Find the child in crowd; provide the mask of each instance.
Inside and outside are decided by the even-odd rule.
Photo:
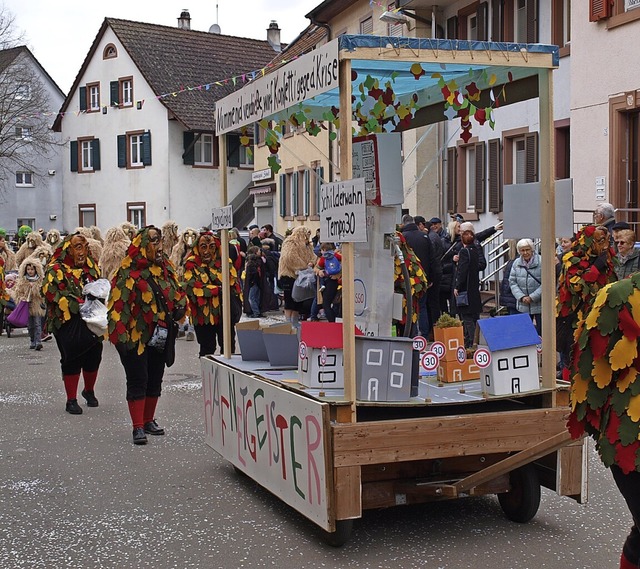
[[[37,258],[29,257],[21,263],[18,274],[14,295],[16,304],[23,300],[29,302],[29,309],[28,330],[30,338],[30,349],[42,350],[42,322],[45,315],[45,305],[41,290],[43,282],[44,270],[41,262]]]
[[[260,311],[262,292],[263,274],[265,267],[262,258],[262,249],[256,246],[250,246],[247,251],[245,270],[245,280],[244,289],[247,293],[252,318],[259,318],[261,315]]]
[[[340,312],[340,307],[338,303],[334,303],[341,280],[341,254],[335,250],[335,244],[328,242],[324,242],[320,246],[321,255],[318,260],[315,269],[316,274],[319,276],[323,300],[322,304],[327,321],[331,322],[335,321]]]

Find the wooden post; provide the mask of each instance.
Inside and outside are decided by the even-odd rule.
[[[344,374],[345,398],[350,401],[351,409],[351,422],[356,422],[356,403],[355,337],[354,332],[355,321],[354,284],[354,247],[352,243],[344,243],[341,250],[342,256],[342,299]],[[340,76],[339,80],[340,90],[340,176],[342,180],[350,180],[352,175],[352,125],[351,98],[352,94],[351,83],[351,60],[341,60],[340,65]]]
[[[230,291],[229,258],[228,235],[228,230],[221,230],[222,288],[221,294],[223,327],[223,335],[224,349],[223,354],[224,358],[230,358],[231,354],[231,334],[233,333],[231,328]],[[219,149],[220,203],[223,207],[227,205],[227,144],[226,135],[222,135],[218,137]]]
[[[555,267],[555,160],[554,141],[552,69],[540,69],[538,73],[539,89],[540,145],[540,207],[541,229],[542,287],[542,312],[543,316],[542,345],[542,388],[554,388],[556,383],[555,312],[556,290]],[[552,407],[556,404],[554,391],[551,403]]]

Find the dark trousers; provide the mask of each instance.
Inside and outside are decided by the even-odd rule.
[[[73,375],[81,373],[81,371],[93,372],[98,370],[101,362],[103,347],[103,342],[100,341],[79,356],[69,359],[61,357],[60,361],[61,365],[61,370],[63,375]],[[54,336],[61,355],[66,352],[61,345],[62,341],[58,334]]]
[[[464,339],[465,344],[465,348],[471,348],[475,337],[476,325],[479,318],[479,314],[475,313],[461,313],[459,315],[463,323]]]
[[[625,475],[617,465],[611,465],[611,472],[618,488],[625,500],[632,516],[633,520],[633,525],[623,547],[623,556],[634,566],[640,566],[640,472],[634,471]]]
[[[137,351],[137,347],[131,350],[128,350],[117,347],[121,362],[125,370],[127,390],[126,391],[126,397],[127,401],[131,401],[143,399],[146,397],[159,397],[161,394],[161,389],[162,381],[165,369],[165,357],[164,352],[152,348],[146,347],[142,354],[138,355]]]
[[[337,312],[333,306],[333,302],[338,290],[339,283],[337,279],[326,278],[324,284],[325,288],[322,293],[323,301],[323,307],[327,321],[332,322],[336,322]]]
[[[199,352],[199,356],[214,354],[217,346],[217,338],[219,334],[222,335],[222,327],[220,324],[216,325],[196,325],[194,327],[197,340],[200,348]],[[222,350],[222,340],[221,343],[221,352]],[[232,334],[236,332],[233,329]]]

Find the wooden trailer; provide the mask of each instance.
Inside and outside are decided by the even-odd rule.
[[[528,521],[538,509],[541,485],[584,502],[586,498],[586,459],[583,441],[571,442],[565,428],[568,412],[567,392],[555,384],[554,268],[552,255],[543,255],[543,325],[541,389],[520,394],[470,398],[475,388],[470,384],[459,399],[414,398],[394,403],[358,402],[354,328],[354,281],[354,243],[342,238],[344,388],[336,394],[302,387],[296,370],[270,369],[262,362],[245,362],[228,352],[231,330],[225,329],[224,356],[202,358],[206,442],[219,454],[325,530],[330,543],[339,545],[348,538],[352,523],[364,510],[478,494],[497,494],[506,515],[518,522]],[[400,131],[462,116],[461,134],[495,119],[494,108],[536,97],[539,103],[541,249],[554,250],[555,208],[552,91],[552,71],[559,64],[556,46],[431,39],[344,35],[264,76],[217,103],[216,116],[218,136],[258,121],[296,113],[300,120],[334,120],[339,132],[341,179],[348,180],[352,171],[352,123],[339,117],[371,117],[369,128],[381,132]],[[220,165],[226,163],[226,141],[220,140]],[[226,204],[226,169],[222,169],[222,200]],[[222,252],[227,255],[227,234],[222,230]],[[224,321],[229,322],[229,305],[223,301]],[[379,336],[391,335],[383,326]]]

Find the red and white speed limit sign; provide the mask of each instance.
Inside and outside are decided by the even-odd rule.
[[[430,347],[430,351],[436,353],[439,359],[442,359],[446,351],[446,347],[445,347],[444,343],[443,343],[439,341],[434,341]]]
[[[303,341],[301,341],[299,345],[299,358],[303,360],[307,358],[308,350],[307,344]]]
[[[426,349],[427,345],[427,343],[426,339],[422,336],[417,336],[413,338],[413,349],[417,351],[422,352]]]
[[[456,356],[459,363],[461,364],[465,363],[466,359],[466,349],[462,346],[461,346],[457,348]]]
[[[434,371],[438,368],[439,361],[438,355],[431,351],[428,351],[423,354],[421,358],[421,364],[423,368],[427,371]]]
[[[474,361],[476,365],[480,368],[485,368],[489,366],[491,362],[491,354],[487,349],[483,348],[478,348],[474,354]]]

